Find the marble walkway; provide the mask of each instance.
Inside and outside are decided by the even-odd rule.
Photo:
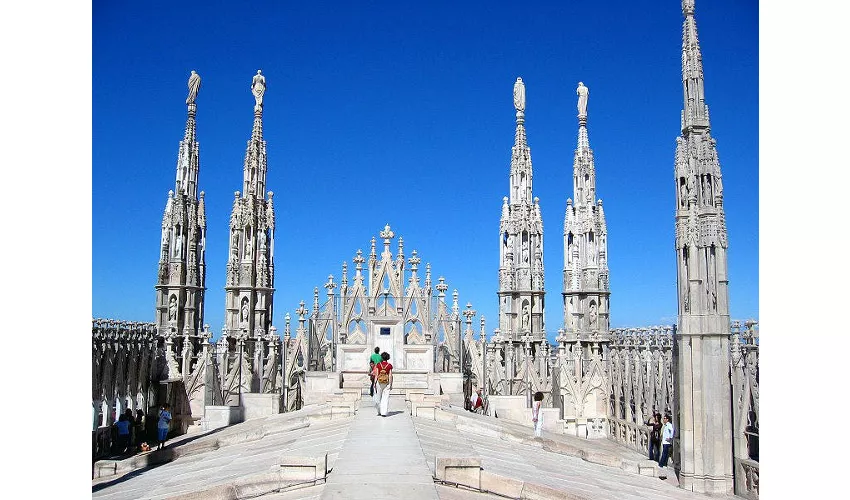
[[[92,482],[92,500],[170,499],[191,500],[260,498],[264,500],[383,499],[494,500],[501,497],[434,481],[437,457],[475,457],[481,460],[481,471],[517,489],[516,498],[553,498],[626,500],[657,499],[685,500],[709,498],[679,489],[672,482],[638,474],[635,467],[644,457],[606,440],[585,440],[574,437],[544,433],[544,439],[535,439],[529,427],[444,406],[432,418],[412,417],[402,395],[391,397],[389,416],[379,417],[368,395],[358,402],[355,416],[334,416],[327,405],[253,420],[201,435],[188,435],[177,439],[161,452],[158,464],[138,462],[152,457],[140,454],[114,465],[124,472],[108,475],[109,463],[104,464],[107,474]],[[326,457],[328,470],[325,482],[281,483],[280,469],[285,457]]]
[[[404,498],[414,500],[439,499],[433,478],[403,398],[391,398],[387,417],[378,416],[370,398],[364,397],[334,466],[328,476],[321,499],[378,500]]]

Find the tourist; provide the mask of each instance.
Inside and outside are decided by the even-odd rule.
[[[169,410],[170,406],[165,403],[159,413],[159,419],[157,428],[158,430],[158,450],[163,448],[168,435],[169,427],[172,416]]]
[[[117,429],[117,453],[125,453],[130,445],[130,423],[127,418],[126,414],[121,414],[118,421],[114,424]]]
[[[670,453],[674,432],[674,428],[670,416],[665,414],[663,418],[663,426],[661,432],[661,437],[662,449],[661,456],[658,462],[661,468],[666,468],[667,463]],[[666,479],[666,474],[663,472],[658,476],[662,479]]]
[[[375,394],[376,389],[375,382],[375,378],[373,374],[374,370],[374,366],[382,361],[379,347],[375,347],[373,352],[370,357],[370,393],[377,406],[378,400]]]
[[[539,391],[534,394],[533,398],[532,409],[532,420],[534,424],[534,429],[535,437],[542,437],[543,414],[540,412],[541,408],[544,397],[544,394]]]
[[[660,456],[661,440],[661,430],[662,426],[660,413],[656,413],[651,416],[650,420],[645,424],[651,427],[649,435],[649,443],[648,445],[649,459],[657,462]]]
[[[483,399],[481,395],[482,389],[480,386],[477,390],[473,392],[470,398],[470,411],[477,413],[481,413],[483,410]]]
[[[378,408],[378,415],[383,417],[387,416],[389,398],[392,387],[393,379],[392,371],[393,367],[389,362],[390,356],[386,351],[380,354],[381,361],[375,365],[373,373],[376,381]]]
[[[135,445],[138,445],[147,440],[146,436],[145,427],[145,413],[140,409],[136,409],[135,426]]]
[[[124,411],[124,415],[128,423],[129,437],[127,445],[128,451],[129,451],[134,442],[135,420],[134,415],[132,409],[128,408]]]
[[[159,416],[158,412],[162,408],[157,409],[155,405],[151,407],[149,407],[148,412],[145,417],[145,441],[154,442],[157,436],[158,432],[157,428]]]

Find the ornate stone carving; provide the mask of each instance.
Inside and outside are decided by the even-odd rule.
[[[188,86],[189,92],[186,101],[186,105],[191,105],[195,103],[195,100],[201,85],[201,80],[200,76],[192,69],[190,77],[188,81]]]
[[[266,78],[262,75],[261,70],[258,70],[256,75],[253,77],[251,86],[252,92],[255,98],[255,110],[258,110],[262,109],[263,103],[263,98],[265,93],[266,87]]]
[[[577,102],[578,116],[587,118],[587,106],[588,102],[589,92],[588,88],[581,82],[579,82],[576,92],[578,96],[578,104]]]

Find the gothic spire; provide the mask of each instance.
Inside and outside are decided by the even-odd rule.
[[[576,206],[591,206],[595,204],[595,170],[593,153],[590,147],[587,126],[587,109],[589,90],[583,83],[579,81],[577,90],[578,100],[577,106],[579,123],[577,147],[574,154],[574,195]]]
[[[188,82],[189,94],[186,100],[188,115],[183,138],[179,145],[176,173],[175,191],[178,195],[183,194],[195,199],[196,197],[199,163],[199,148],[196,138],[196,108],[195,99],[200,88],[201,78],[193,69]]]
[[[532,166],[530,149],[528,145],[524,123],[524,117],[526,102],[525,86],[521,78],[516,79],[513,93],[516,112],[516,124],[515,141],[512,151],[510,179],[511,183],[510,194],[511,205],[520,204],[530,204],[532,200]]]
[[[564,222],[564,276],[563,280],[564,316],[564,331],[569,335],[582,335],[607,332],[609,328],[609,296],[607,254],[607,229],[600,199],[596,200],[596,176],[593,152],[589,144],[587,125],[589,89],[580,81],[576,90],[579,127],[577,145],[574,153],[573,180],[575,206],[572,199],[568,199]]]
[[[684,105],[681,120],[681,125],[683,133],[688,129],[706,129],[710,128],[708,113],[708,108],[705,102],[702,60],[694,14],[694,0],[682,0],[682,9],[684,17],[682,40],[682,70]]]
[[[205,260],[206,220],[204,196],[202,191],[198,199],[199,146],[196,137],[196,99],[201,83],[201,78],[194,70],[188,80],[188,96],[185,102],[189,111],[183,138],[179,144],[176,172],[175,189],[169,191],[162,223],[159,270],[155,288],[157,292],[156,309],[156,320],[158,331],[171,334],[199,336],[203,334],[204,299],[205,289]],[[180,367],[175,363],[168,362],[169,377],[178,377]],[[190,349],[189,344],[184,344],[184,349]],[[175,352],[170,352],[168,356],[174,356]],[[188,376],[184,369],[183,377]]]
[[[255,98],[254,117],[251,137],[248,141],[244,163],[243,196],[248,197],[252,195],[259,198],[263,198],[266,184],[266,143],[263,138],[263,126],[262,119],[264,94],[266,89],[266,80],[259,69],[252,81],[251,89]]]
[[[499,228],[500,235],[499,298],[500,305],[499,328],[509,338],[516,340],[523,334],[531,334],[538,342],[545,338],[544,313],[543,225],[538,200],[533,197],[531,152],[527,140],[525,126],[526,90],[522,78],[517,78],[513,87],[513,102],[516,113],[516,126],[515,141],[511,151],[509,196],[503,198]]]
[[[225,329],[227,336],[244,335],[257,339],[268,335],[272,324],[274,284],[274,244],[275,222],[271,191],[265,193],[267,166],[266,142],[263,138],[262,127],[263,100],[266,88],[266,79],[259,70],[252,80],[251,90],[255,99],[254,116],[251,136],[247,143],[243,169],[243,191],[234,193],[233,207],[230,219],[230,257],[227,263]],[[255,357],[252,372],[255,376],[251,390],[258,390],[258,379],[256,375],[264,371],[260,359]]]

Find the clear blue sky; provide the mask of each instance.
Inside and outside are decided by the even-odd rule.
[[[241,188],[243,158],[252,123],[251,76],[260,68],[267,77],[263,131],[268,144],[268,189],[274,191],[277,214],[275,324],[282,328],[284,313],[291,312],[333,273],[338,282],[343,260],[349,261],[388,222],[404,239],[407,256],[413,250],[466,301],[487,318],[488,334],[497,326],[498,229],[502,196],[507,195],[510,152],[514,136],[513,82],[520,75],[527,85],[526,123],[534,170],[534,195],[540,198],[545,231],[546,327],[553,338],[562,318],[563,217],[567,198],[572,196],[572,160],[577,131],[575,86],[582,80],[590,89],[588,128],[597,168],[597,194],[604,202],[608,225],[612,327],[676,322],[673,155],[682,105],[680,0],[617,0],[605,2],[334,2],[214,2],[198,3],[94,1],[92,29],[92,316],[152,322],[162,213],[175,176],[177,149],[186,120],[186,80],[194,68],[204,80],[197,100],[197,135],[200,145],[199,188],[207,193],[207,283],[205,319],[218,337],[222,326],[229,215],[234,191]],[[737,320],[759,316],[758,4],[751,0],[696,0],[696,13],[713,134],[718,142],[728,226],[731,315]]]

